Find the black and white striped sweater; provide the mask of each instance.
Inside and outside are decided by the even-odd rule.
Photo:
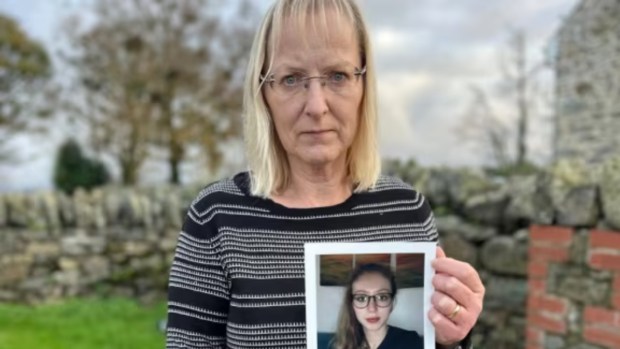
[[[308,242],[419,241],[437,241],[437,233],[430,206],[423,196],[401,181],[390,177],[382,176],[374,189],[353,195],[343,203],[329,207],[294,209],[249,194],[247,173],[241,173],[230,179],[215,183],[202,190],[189,209],[178,241],[169,281],[167,348],[305,348],[306,339],[305,322],[304,264],[303,246]]]

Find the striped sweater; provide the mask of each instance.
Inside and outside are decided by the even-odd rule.
[[[423,196],[401,181],[390,177],[382,176],[373,190],[354,194],[343,203],[328,207],[297,209],[284,207],[270,200],[249,195],[248,173],[241,173],[230,179],[215,183],[202,190],[189,208],[178,242],[170,274],[168,311],[167,348],[305,348],[306,339],[303,247],[306,242],[422,241],[437,241],[437,233],[430,206]]]

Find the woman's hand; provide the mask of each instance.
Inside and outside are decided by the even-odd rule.
[[[431,263],[436,272],[432,281],[435,289],[431,299],[432,306],[428,315],[435,328],[436,334],[436,343],[443,345],[451,345],[464,339],[474,326],[482,310],[485,290],[478,273],[470,264],[446,257],[445,253],[441,247],[437,247],[437,258]]]

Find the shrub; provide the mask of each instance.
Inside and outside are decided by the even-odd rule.
[[[109,172],[103,163],[97,160],[91,159],[84,156],[78,143],[74,139],[69,139],[61,145],[58,151],[55,163],[53,179],[55,187],[71,195],[77,188],[91,189],[97,186],[103,185],[109,182],[110,178]]]

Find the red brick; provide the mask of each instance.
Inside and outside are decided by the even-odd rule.
[[[546,280],[544,279],[529,279],[528,282],[528,293],[533,294],[537,294],[546,292]]]
[[[620,254],[616,255],[617,254],[611,254],[604,252],[591,252],[590,254],[589,263],[592,268],[608,270],[620,271]]]
[[[612,295],[612,304],[614,308],[619,309],[620,309],[620,293],[616,293]]]
[[[533,345],[542,345],[544,340],[544,332],[541,330],[537,328],[529,326],[527,329],[526,333],[527,343]]]
[[[604,308],[590,306],[586,306],[584,310],[584,320],[586,324],[598,326],[607,326],[609,327],[620,326],[620,312]]]
[[[534,312],[528,312],[527,320],[528,324],[538,327],[546,331],[561,334],[566,334],[566,325],[565,321]]]
[[[620,348],[620,333],[616,330],[609,330],[597,328],[593,326],[585,326],[583,334],[584,339],[588,342],[604,346],[610,348]]]
[[[547,276],[547,272],[548,268],[547,263],[535,261],[530,261],[528,265],[528,277],[533,278],[543,278]]]
[[[528,298],[528,311],[530,310],[543,311],[551,313],[555,313],[561,316],[565,315],[568,309],[567,300],[560,298],[541,294],[539,295],[530,295]]]
[[[528,251],[530,260],[538,260],[559,262],[563,262],[568,261],[569,257],[569,252],[568,247],[561,247],[557,248],[553,247],[544,247],[530,246]]]
[[[569,245],[572,240],[574,232],[571,228],[552,226],[546,226],[534,225],[530,227],[530,241],[535,242],[539,241],[554,244],[562,244]]]
[[[591,248],[606,248],[620,250],[620,232],[605,231],[599,230],[592,230],[589,235]]]

